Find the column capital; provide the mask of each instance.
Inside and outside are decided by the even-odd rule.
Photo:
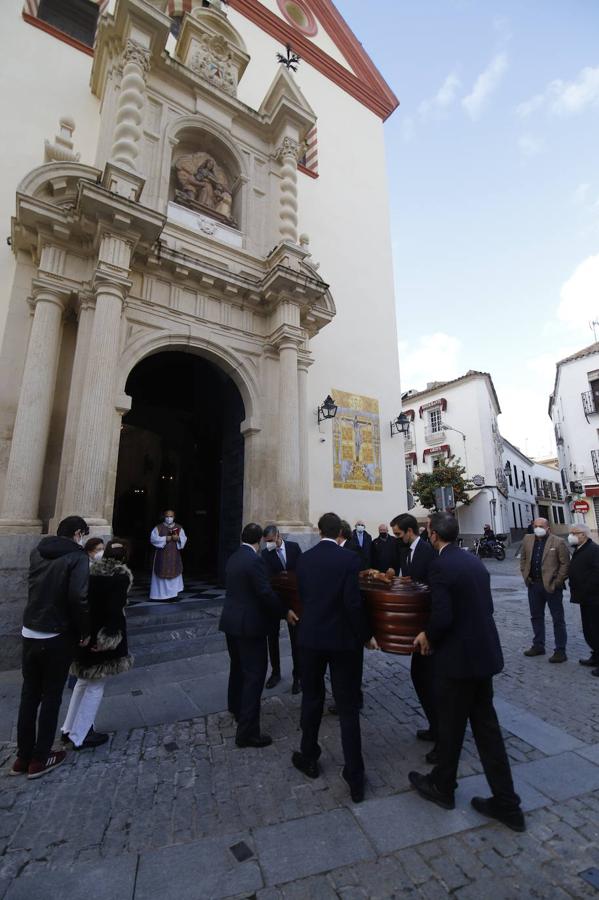
[[[71,296],[71,291],[67,289],[62,285],[56,284],[51,280],[40,278],[35,278],[32,282],[32,294],[29,301],[30,305],[33,310],[41,303],[49,303],[57,305],[64,313]]]
[[[297,163],[301,156],[303,148],[301,144],[289,137],[284,137],[280,145],[275,150],[274,155],[277,160],[282,161],[286,158],[292,157]]]
[[[121,305],[123,304],[131,287],[131,282],[125,279],[120,279],[117,277],[111,277],[100,270],[96,270],[93,282],[93,287],[96,303],[99,295],[108,295],[114,297],[120,301]]]
[[[128,37],[122,56],[122,61],[123,65],[134,64],[140,67],[145,75],[148,71],[150,67],[150,50]]]
[[[270,344],[280,352],[283,349],[295,349],[298,353],[304,342],[305,336],[302,329],[292,326],[286,325],[282,325],[270,336]]]

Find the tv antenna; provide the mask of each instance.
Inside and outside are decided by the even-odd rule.
[[[599,326],[599,321],[597,320],[593,320],[589,322],[589,326],[592,331],[593,331],[594,337],[594,341],[597,342],[597,329]]]

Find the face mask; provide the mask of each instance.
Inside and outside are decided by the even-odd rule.
[[[97,561],[103,558],[104,552],[103,550],[99,550],[93,554],[93,559]]]
[[[365,526],[363,525],[356,525],[356,531],[359,533],[363,533],[365,530]]]
[[[174,521],[174,517],[168,516],[164,518],[164,520],[165,524],[170,525],[172,525]]]
[[[568,537],[568,541],[570,545],[574,546],[578,545],[579,541],[579,536],[574,534],[569,534]]]
[[[266,548],[268,551],[272,551],[276,549],[276,545],[277,546],[275,541],[267,541],[266,544]]]
[[[535,526],[534,531],[535,536],[540,538],[546,536],[547,532],[545,528],[540,527],[536,527]]]
[[[76,539],[76,543],[80,546],[84,546],[85,540],[86,539],[82,536],[81,536]]]
[[[388,536],[389,535],[385,532],[379,532],[379,538],[383,539],[381,540],[386,540]]]

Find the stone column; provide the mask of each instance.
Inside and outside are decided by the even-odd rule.
[[[79,306],[77,336],[72,369],[67,412],[66,418],[54,517],[50,524],[50,532],[55,531],[59,523],[66,515],[64,503],[67,487],[71,474],[76,445],[79,418],[85,386],[85,377],[93,323],[95,305],[92,296],[81,296]]]
[[[127,42],[123,56],[123,73],[116,115],[116,122],[110,158],[114,162],[135,172],[142,134],[141,124],[142,120],[142,112],[145,100],[145,79],[150,63],[150,54],[148,49],[129,39]]]
[[[105,514],[106,484],[110,467],[116,399],[115,394],[120,342],[122,308],[127,286],[119,282],[100,279],[96,281],[96,304],[90,342],[85,378],[85,391],[82,401],[77,432],[77,438],[72,470],[65,497],[65,513],[82,515],[90,526],[108,526]]]
[[[309,523],[309,454],[308,431],[308,369],[311,364],[310,360],[300,359],[298,369],[298,410],[300,463],[299,467],[300,477],[300,515],[304,523]]]
[[[60,348],[65,297],[53,287],[40,287],[34,297],[34,314],[27,352],[20,395],[13,432],[0,521],[0,532],[41,530],[41,523],[38,517],[39,500],[52,410]]]
[[[278,509],[277,522],[286,528],[303,525],[300,507],[300,463],[298,353],[297,340],[290,337],[283,337],[278,344],[279,354],[279,430],[278,453]]]
[[[281,164],[281,178],[279,204],[279,232],[281,239],[297,244],[298,240],[298,211],[297,166],[300,150],[299,145],[289,137],[285,137],[276,152],[276,156]]]

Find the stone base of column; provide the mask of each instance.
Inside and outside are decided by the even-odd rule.
[[[283,539],[298,543],[304,552],[317,544],[319,540],[319,535],[315,528],[309,527],[292,527],[288,529],[285,525],[281,524],[278,527]]]
[[[13,520],[6,518],[0,518],[0,534],[39,534],[42,530],[42,521],[37,519],[25,520]]]

